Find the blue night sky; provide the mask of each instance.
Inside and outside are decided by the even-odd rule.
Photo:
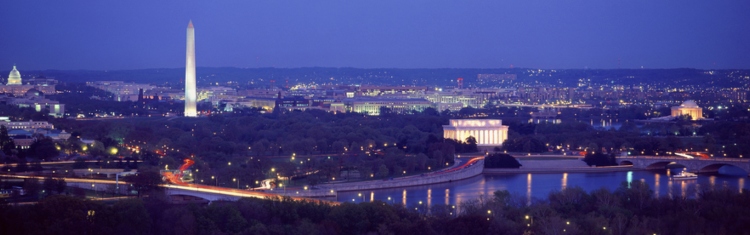
[[[0,17],[0,69],[9,69],[15,62],[20,70],[53,69],[128,69],[185,67],[185,32],[188,20],[192,19],[196,28],[196,53],[198,67],[313,67],[404,68],[507,68],[511,66],[537,68],[617,68],[619,59],[621,68],[701,68],[705,69],[750,68],[750,0],[653,1],[648,0],[482,1],[366,1],[288,1],[284,0],[264,1],[144,1],[15,0],[3,2]]]

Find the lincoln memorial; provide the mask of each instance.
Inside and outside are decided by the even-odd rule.
[[[451,119],[448,125],[443,125],[444,134],[444,138],[457,140],[461,141],[465,141],[467,137],[472,136],[477,140],[477,146],[501,146],[503,142],[507,139],[508,127],[503,125],[501,120],[497,119]]]

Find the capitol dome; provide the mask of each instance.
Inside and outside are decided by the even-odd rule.
[[[21,85],[22,83],[20,72],[17,70],[15,64],[8,77],[7,84],[8,85]]]
[[[696,108],[700,107],[694,102],[696,101],[691,100],[687,100],[683,102],[680,106],[680,107],[689,108]]]

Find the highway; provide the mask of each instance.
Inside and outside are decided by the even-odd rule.
[[[45,162],[40,162],[41,165],[48,165],[67,164],[72,164],[76,162],[74,161],[49,161]],[[10,163],[6,164],[0,164],[0,167],[6,167],[4,166],[14,167],[18,164],[16,163]],[[103,161],[93,160],[87,160],[84,162],[88,163],[92,163],[101,162]],[[129,161],[142,162],[142,160],[123,160],[123,163],[127,163]],[[31,162],[30,162],[26,164],[31,164]],[[109,161],[114,161],[112,160],[111,160]]]
[[[170,189],[175,189],[198,192],[238,197],[265,198],[280,198],[281,196],[277,194],[256,191],[235,189],[197,184],[185,184],[181,185],[171,184],[160,184],[159,187]],[[115,184],[116,182],[112,180],[93,179],[62,177],[67,182],[73,183],[102,184]],[[304,201],[319,202],[329,204],[340,204],[337,202],[300,197],[289,197],[296,201]],[[41,181],[46,177],[38,176],[28,176],[18,175],[0,174],[0,177],[26,179],[35,178]],[[120,186],[130,184],[127,182],[119,181]]]

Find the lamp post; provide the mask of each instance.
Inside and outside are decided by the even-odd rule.
[[[239,180],[238,180],[235,178],[233,178],[233,182],[237,182],[237,187],[239,190]]]
[[[215,183],[217,187],[218,185],[218,177],[212,176],[211,175],[211,179],[215,179]]]

